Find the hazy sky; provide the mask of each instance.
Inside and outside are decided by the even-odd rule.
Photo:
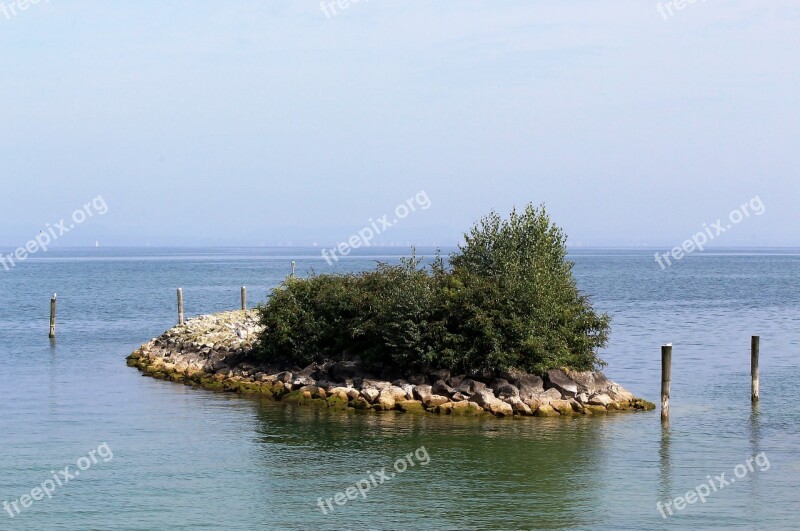
[[[453,243],[475,220],[492,209],[506,212],[514,205],[545,202],[574,245],[675,245],[757,195],[764,204],[764,215],[748,217],[716,240],[719,245],[800,245],[800,4],[797,0],[697,1],[663,16],[651,0],[454,1],[362,0],[328,17],[317,1],[110,1],[43,0],[21,12],[17,0],[0,0],[7,8],[0,13],[0,246],[16,247],[101,194],[109,212],[91,218],[58,241],[62,245],[85,245],[99,239],[106,245],[247,245],[341,241],[424,189],[431,203],[385,231],[382,242]]]

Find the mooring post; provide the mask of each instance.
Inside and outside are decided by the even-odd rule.
[[[672,345],[670,342],[669,344],[663,345],[661,349],[662,361],[661,394],[661,418],[662,422],[668,422],[669,418],[669,408],[671,381],[671,369]]]
[[[50,321],[49,338],[55,338],[56,330],[56,322],[57,300],[57,295],[55,292],[52,296],[50,303]]]
[[[183,326],[184,322],[184,306],[182,288],[178,288],[177,291],[178,313],[178,324]]]
[[[246,287],[242,285],[241,290],[241,304],[242,310],[246,311],[247,309],[246,294]]]
[[[291,263],[291,277],[294,278],[295,276],[296,263],[297,262],[293,261]]]
[[[760,336],[752,336],[751,341],[751,401],[754,403],[758,402],[759,398],[759,362],[760,340]]]

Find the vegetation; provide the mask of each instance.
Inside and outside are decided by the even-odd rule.
[[[544,207],[527,206],[521,213],[514,210],[506,220],[494,212],[479,221],[465,236],[465,242],[447,263],[438,254],[428,269],[414,255],[397,265],[379,264],[375,270],[356,274],[338,275],[312,274],[308,279],[290,278],[274,290],[268,302],[260,307],[261,319],[266,328],[261,339],[261,356],[268,361],[287,361],[300,365],[357,355],[367,364],[404,370],[445,368],[461,374],[483,369],[506,370],[514,368],[533,373],[564,367],[576,370],[592,370],[604,365],[595,352],[607,343],[610,317],[595,312],[586,296],[579,291],[572,274],[573,264],[567,260],[566,237],[561,229],[552,223]]]

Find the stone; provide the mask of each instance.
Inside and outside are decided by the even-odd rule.
[[[308,376],[296,376],[292,381],[292,386],[298,386],[302,387],[303,386],[316,385],[316,381]]]
[[[486,384],[482,382],[469,378],[465,378],[467,379],[462,380],[459,385],[453,389],[457,392],[469,396],[473,394],[478,391],[486,388]]]
[[[495,397],[491,390],[487,389],[479,391],[470,397],[470,402],[476,403],[479,406],[497,416],[513,416],[513,409],[511,405]]]
[[[424,402],[425,399],[433,394],[432,390],[432,386],[427,384],[423,384],[421,385],[417,385],[413,390],[413,398]]]
[[[419,373],[416,373],[409,375],[407,379],[409,383],[415,386],[429,383],[428,382],[428,378],[424,375]]]
[[[283,382],[284,384],[291,383],[293,380],[293,374],[288,371],[284,371],[274,375],[277,381]]]
[[[437,380],[432,386],[432,393],[444,396],[451,396],[454,392],[453,388],[448,385],[442,380]]]
[[[577,401],[581,404],[587,404],[589,399],[586,393],[580,393],[576,398]]]
[[[544,392],[544,383],[541,377],[533,375],[524,374],[517,377],[512,382],[518,389],[520,398],[524,401],[535,397]]]
[[[596,393],[596,386],[593,372],[589,371],[568,371],[566,374],[570,379],[576,383],[578,389],[578,393],[584,393],[591,395]]]
[[[381,391],[377,399],[373,403],[373,409],[386,411],[394,409],[396,405],[395,395],[391,389],[388,388]]]
[[[418,400],[407,400],[397,404],[397,409],[406,412],[411,412],[415,413],[420,412],[424,412],[425,408],[422,402]]]
[[[379,397],[381,393],[378,389],[372,388],[368,388],[361,391],[361,396],[365,399],[370,403],[372,403]]]
[[[570,401],[566,400],[556,400],[548,404],[562,415],[573,415],[574,411]],[[542,409],[540,406],[540,410]]]
[[[465,375],[458,375],[456,376],[451,376],[446,382],[449,386],[454,387],[452,388],[458,387],[465,378]]]
[[[431,371],[428,376],[431,384],[433,384],[440,380],[445,381],[450,378],[450,371],[442,369],[440,370]]]
[[[515,386],[509,383],[505,383],[497,386],[493,388],[495,394],[498,398],[503,399],[513,397],[519,397],[520,395],[519,389]]]
[[[597,394],[588,399],[588,405],[596,405],[605,407],[612,403],[613,401],[608,395],[604,394]]]
[[[563,370],[559,369],[549,370],[547,374],[547,379],[545,383],[545,388],[554,388],[558,390],[563,397],[575,397],[578,393],[578,386]]]
[[[451,398],[452,401],[455,402],[467,401],[469,397],[459,392],[455,392]]]
[[[623,401],[630,401],[635,398],[633,394],[628,391],[617,384],[613,384],[609,386],[607,392],[608,396],[614,401],[618,402]]]
[[[425,406],[429,408],[438,406],[445,403],[450,402],[448,397],[432,394],[422,401]]]
[[[543,405],[536,411],[535,416],[540,417],[555,417],[560,416],[560,413],[554,409],[551,405]]]
[[[562,398],[561,392],[554,388],[552,388],[545,391],[541,394],[535,397],[538,400],[542,403],[549,403],[555,400],[561,400]]]
[[[512,406],[514,413],[521,415],[530,416],[533,414],[533,410],[518,397],[506,398],[506,402]]]

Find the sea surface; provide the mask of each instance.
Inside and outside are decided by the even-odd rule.
[[[265,299],[297,263],[297,274],[364,270],[379,261],[394,262],[409,249],[364,248],[329,266],[316,249],[99,249],[54,250],[33,257],[0,275],[0,501],[19,504],[20,514],[0,506],[0,529],[41,530],[127,529],[701,529],[705,528],[800,529],[800,250],[696,252],[662,272],[651,251],[577,250],[570,253],[579,287],[591,295],[596,308],[613,316],[610,346],[600,354],[608,363],[605,373],[640,397],[659,402],[661,344],[674,344],[671,423],[663,429],[658,412],[558,419],[463,419],[450,417],[332,412],[219,394],[144,377],[124,363],[126,355],[176,323],[176,287],[183,287],[187,316],[238,308],[240,286],[247,285],[251,303]],[[761,403],[753,409],[750,402],[750,335],[761,335]],[[49,300],[58,292],[57,340],[48,340]],[[676,497],[711,492],[680,509],[662,507]],[[324,513],[319,503],[342,492],[346,503]],[[347,489],[358,483],[366,492],[348,500]],[[419,255],[432,256],[433,249],[417,249]]]

